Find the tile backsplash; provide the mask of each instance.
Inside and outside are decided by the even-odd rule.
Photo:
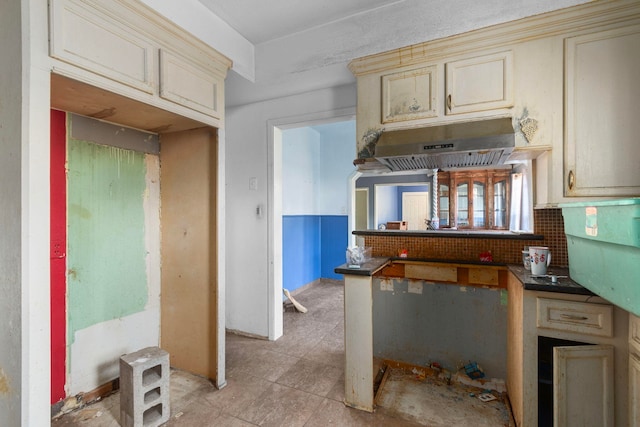
[[[399,250],[406,249],[410,258],[425,258],[464,261],[479,261],[480,253],[490,251],[494,262],[510,264],[519,264],[522,260],[521,252],[525,246],[548,246],[552,254],[551,265],[558,266],[568,266],[567,245],[561,208],[554,209],[542,209],[534,211],[534,234],[543,235],[544,240],[495,239],[483,238],[451,237],[423,237],[401,236],[365,235],[365,246],[372,247],[372,256],[398,256]]]

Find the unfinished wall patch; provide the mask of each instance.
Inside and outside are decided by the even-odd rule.
[[[423,292],[423,286],[422,282],[416,281],[409,281],[408,284],[408,293],[418,294],[422,294]]]
[[[8,395],[11,391],[9,378],[6,375],[3,369],[0,366],[0,396],[3,395]]]
[[[393,292],[394,290],[394,288],[393,279],[382,279],[380,282],[380,290],[383,291],[388,291]]]
[[[146,189],[146,174],[145,153],[70,139],[68,146],[68,270],[75,274],[68,274],[68,293],[69,343],[73,342],[76,331],[101,322],[126,316],[144,310],[148,297],[146,265],[144,197]]]

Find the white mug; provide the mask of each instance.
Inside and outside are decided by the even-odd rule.
[[[530,257],[531,275],[546,275],[547,271],[547,267],[549,266],[551,258],[551,254],[548,247],[530,247],[529,250]]]

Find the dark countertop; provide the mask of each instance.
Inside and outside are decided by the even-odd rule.
[[[428,237],[451,238],[495,239],[518,240],[543,240],[544,236],[539,234],[525,233],[519,233],[507,231],[482,231],[466,230],[462,229],[458,230],[451,230],[441,229],[432,231],[422,230],[356,230],[352,232],[353,235],[368,236],[390,236],[413,237]]]
[[[595,294],[572,280],[569,276],[569,269],[565,267],[550,267],[548,271],[548,276],[553,275],[559,276],[556,284],[552,283],[550,277],[546,277],[532,276],[529,270],[527,270],[521,265],[507,265],[508,270],[512,272],[518,279],[522,283],[525,290],[565,293],[583,295],[595,295]],[[454,264],[476,264],[475,262],[467,261],[444,260],[434,259],[416,259],[381,257],[374,257],[358,267],[350,267],[346,263],[333,269],[336,273],[346,275],[371,276],[388,264],[396,260],[449,263]],[[505,265],[503,264],[477,262],[477,265]]]
[[[390,262],[391,258],[387,257],[375,257],[370,259],[358,267],[351,267],[347,264],[343,264],[340,266],[335,268],[334,272],[338,274],[349,275],[372,276],[372,275]]]
[[[523,285],[525,290],[565,293],[583,295],[595,295],[595,294],[572,280],[569,276],[569,269],[561,267],[549,267],[547,275],[555,275],[559,276],[557,284],[552,283],[551,278],[547,277],[532,276],[530,271],[525,269],[523,265],[509,265],[508,268],[519,280]]]

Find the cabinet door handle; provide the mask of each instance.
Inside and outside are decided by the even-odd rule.
[[[568,320],[576,320],[583,321],[588,319],[588,317],[584,316],[573,315],[567,314],[561,314],[561,317]]]
[[[447,97],[447,107],[449,111],[451,111],[452,105],[452,97],[450,93]]]
[[[569,190],[572,190],[575,184],[575,176],[573,171],[571,170],[568,175],[568,180],[567,182]]]

